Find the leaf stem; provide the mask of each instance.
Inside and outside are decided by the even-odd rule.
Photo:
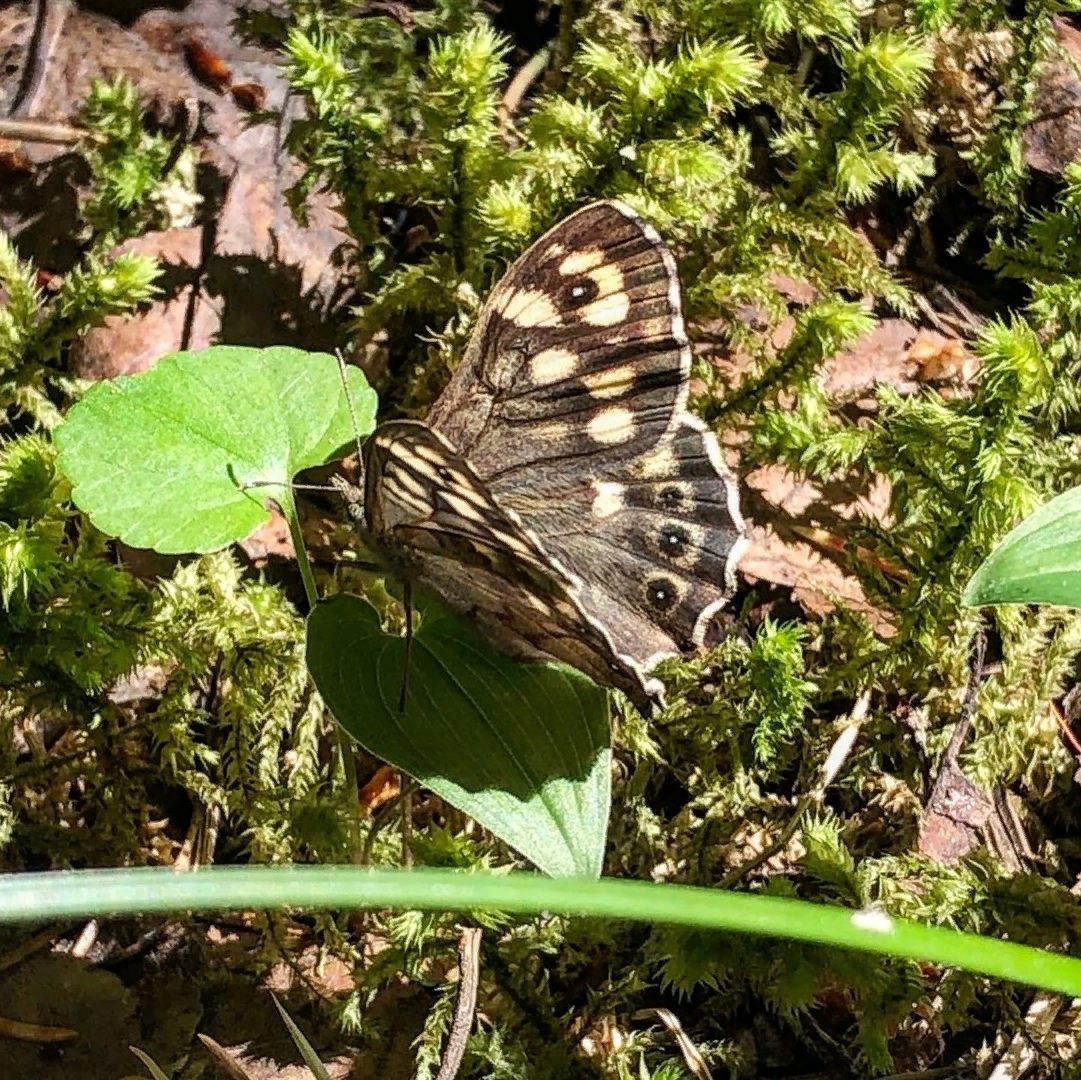
[[[318,592],[312,569],[308,559],[291,486],[284,486],[276,495],[276,499],[287,522],[297,561],[309,606],[314,609],[319,600]]]

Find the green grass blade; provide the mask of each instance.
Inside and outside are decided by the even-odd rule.
[[[139,1048],[134,1046],[129,1046],[129,1050],[135,1055],[151,1074],[152,1080],[169,1080],[169,1078],[159,1066],[154,1061],[151,1057]]]
[[[297,1048],[316,1080],[331,1080],[327,1070],[316,1052],[284,1007],[283,1007],[275,994],[271,993],[271,997]]]
[[[672,924],[781,937],[920,960],[1081,996],[1081,960],[1005,941],[897,920],[877,911],[859,911],[789,899],[678,885],[613,879],[553,878],[528,874],[501,875],[429,869],[407,871],[315,866],[311,867],[221,867],[185,874],[157,868],[24,873],[0,876],[0,924],[68,917],[294,906],[309,909],[403,908],[430,910],[492,909],[525,914],[552,912]]]

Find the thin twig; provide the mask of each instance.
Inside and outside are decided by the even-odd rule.
[[[1052,714],[1060,730],[1060,735],[1076,758],[1081,759],[1081,742],[1073,731],[1066,716],[1053,700],[1049,705]]]
[[[402,866],[407,869],[412,867],[413,862],[411,845],[413,829],[412,810],[412,792],[403,798],[401,806],[402,850]]]
[[[419,784],[410,778],[402,787],[398,794],[382,806],[374,816],[365,841],[361,861],[362,865],[371,865],[371,854],[376,836],[393,817],[402,799],[409,797],[419,788]]]
[[[34,953],[52,944],[54,940],[66,931],[68,924],[64,923],[53,923],[15,948],[0,956],[0,971],[13,966]]]
[[[223,1074],[231,1080],[255,1080],[236,1056],[209,1036],[202,1033],[197,1033],[197,1037],[207,1051],[214,1063]]]
[[[436,1080],[453,1080],[457,1073],[464,1055],[467,1040],[473,1025],[479,981],[479,953],[481,944],[482,930],[478,927],[462,927],[458,944],[458,962],[459,978],[455,1012],[440,1067],[436,1075]]]
[[[656,1015],[676,1041],[687,1067],[696,1080],[712,1080],[712,1075],[701,1052],[684,1029],[678,1017],[671,1010],[661,1007],[640,1010],[634,1014],[634,1020],[645,1019],[652,1015]]]
[[[26,120],[0,118],[0,136],[16,140],[67,145],[72,145],[87,139],[100,144],[106,141],[104,137],[86,129],[66,124]]]
[[[515,74],[504,93],[497,110],[498,123],[501,131],[505,136],[508,132],[510,121],[530,87],[542,75],[551,59],[553,49],[547,44],[531,57]]]
[[[33,16],[33,25],[30,37],[26,44],[26,55],[15,94],[7,113],[11,117],[29,117],[32,111],[44,80],[51,57],[64,26],[69,8],[69,0],[35,0]]]
[[[574,47],[574,26],[578,16],[578,0],[563,0],[560,6],[560,14],[553,61],[546,80],[546,89],[551,92],[557,92],[562,89],[565,79],[565,70]]]
[[[775,841],[747,862],[731,871],[721,879],[719,888],[730,889],[749,873],[783,851],[798,829],[805,813],[812,805],[821,800],[849,754],[868,711],[871,691],[867,689],[858,699],[850,712],[848,722],[838,735],[822,767],[818,781],[813,789],[801,796],[791,817]]]
[[[978,630],[974,639],[969,668],[969,677],[961,707],[960,718],[940,762],[936,786],[947,771],[947,765],[956,765],[958,756],[969,731],[977,702],[980,686],[982,681],[987,642],[985,634]],[[932,803],[935,796],[932,791]]]

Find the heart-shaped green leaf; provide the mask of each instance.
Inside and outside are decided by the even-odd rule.
[[[301,469],[325,463],[354,440],[353,423],[337,363],[333,356],[286,347],[254,348],[221,345],[195,353],[179,353],[163,357],[146,374],[120,377],[91,387],[56,433],[60,466],[73,484],[73,500],[102,531],[133,545],[168,553],[209,552],[245,537],[266,520],[265,500],[286,498],[291,478]],[[360,370],[347,368],[348,387],[361,437],[373,430],[377,399]]]
[[[963,593],[962,602],[972,607],[1006,603],[1045,603],[1081,607],[1081,488],[1075,488],[1054,498],[1009,532],[971,578]]]
[[[576,671],[559,665],[522,664],[503,657],[467,626],[422,600],[422,622],[414,637],[405,713],[397,709],[404,665],[404,638],[383,634],[375,609],[357,597],[342,595],[315,607],[307,622],[307,662],[316,685],[341,725],[372,753],[402,769],[492,831],[550,875],[600,875],[610,803],[610,735],[606,692]]]

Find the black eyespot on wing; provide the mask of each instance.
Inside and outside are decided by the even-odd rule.
[[[688,510],[692,499],[684,488],[678,485],[673,484],[665,487],[660,490],[657,497],[661,508],[670,511]]]
[[[664,555],[671,557],[678,557],[684,552],[690,539],[688,531],[681,525],[670,523],[662,527],[658,539],[659,550]]]
[[[645,591],[648,604],[655,609],[662,612],[668,612],[676,603],[678,598],[675,583],[669,578],[657,576],[649,579],[646,583]]]
[[[594,301],[598,297],[599,289],[597,282],[588,276],[582,276],[573,279],[563,287],[561,300],[565,308],[573,310],[584,306]]]

